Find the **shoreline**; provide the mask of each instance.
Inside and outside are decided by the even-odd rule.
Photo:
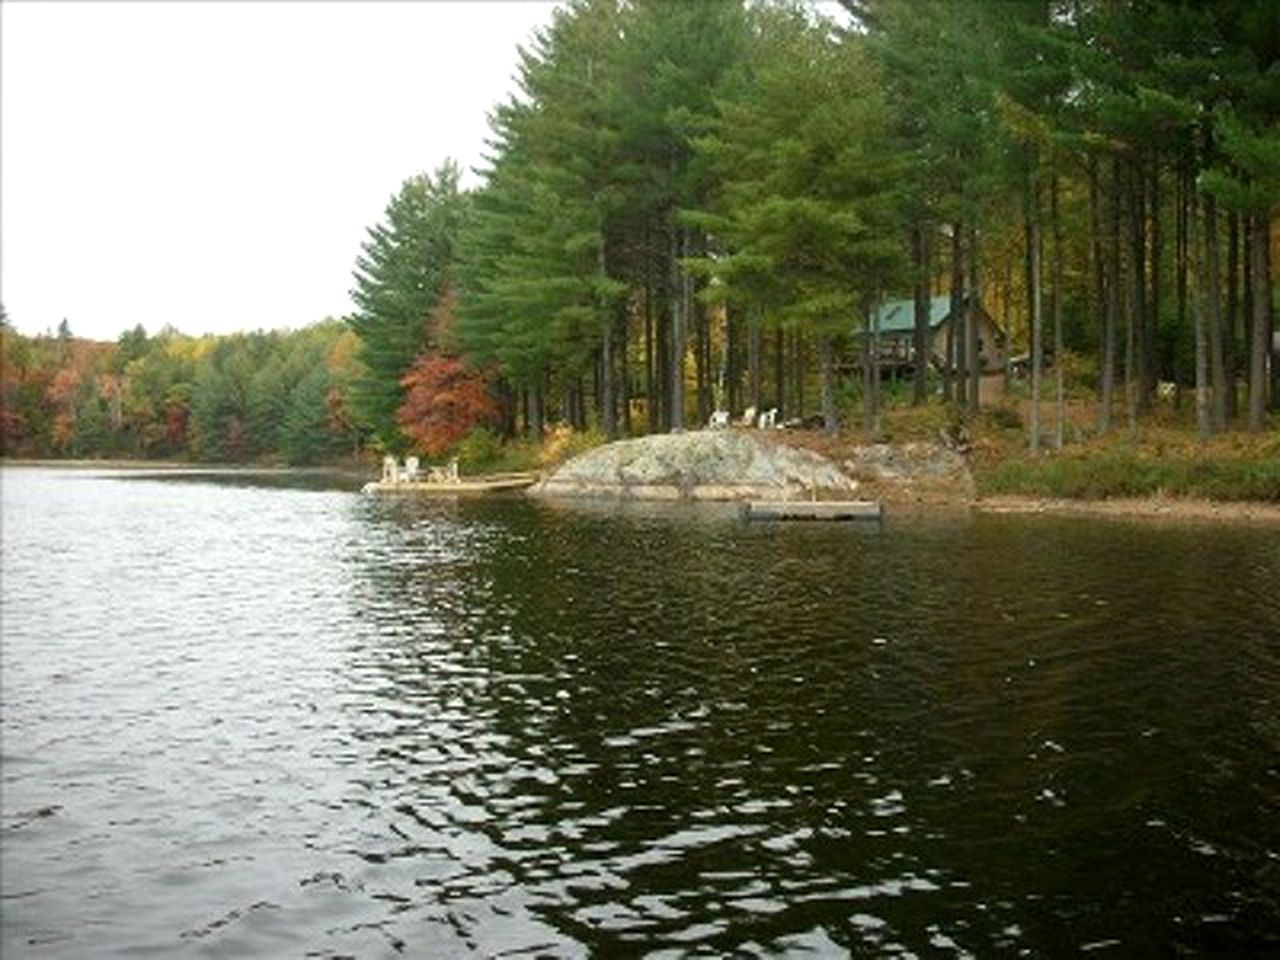
[[[1261,501],[1221,501],[1159,497],[1076,500],[1018,495],[1000,495],[969,501],[972,509],[985,513],[996,514],[1077,516],[1110,519],[1138,519],[1156,521],[1173,521],[1247,523],[1258,523],[1280,526],[1280,503]]]
[[[277,464],[257,464],[209,463],[174,460],[14,458],[1,458],[0,467],[82,470],[117,470],[147,472],[240,473],[271,474],[350,474],[365,477],[371,472],[362,465],[354,463],[324,465],[292,466]]]
[[[1199,498],[1179,498],[1159,496],[1104,499],[1069,499],[1017,494],[1002,494],[983,497],[937,488],[924,490],[881,480],[863,484],[862,495],[882,503],[888,513],[937,508],[964,509],[994,515],[1046,515],[1163,522],[1193,522],[1280,525],[1280,503],[1265,501],[1218,501]],[[78,470],[110,470],[207,473],[233,473],[275,475],[338,474],[365,477],[368,472],[355,464],[299,467],[241,464],[207,464],[167,460],[0,458],[0,466]]]
[[[74,459],[40,458],[2,458],[0,462],[0,466],[11,467],[58,468],[73,469],[107,469],[170,470],[185,469],[199,466],[190,462],[170,460],[96,459],[83,458]]]

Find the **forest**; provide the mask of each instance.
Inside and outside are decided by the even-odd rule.
[[[106,344],[79,339],[67,328],[30,338],[1,323],[0,435],[4,454],[326,462],[374,451],[448,453],[475,436],[540,438],[555,422],[603,438],[704,426],[716,410],[772,409],[826,430],[878,434],[884,413],[918,406],[970,421],[983,413],[977,314],[989,313],[1007,344],[1000,408],[1034,454],[1159,420],[1206,439],[1225,432],[1274,433],[1280,390],[1273,263],[1280,246],[1280,7],[1271,0],[1001,0],[845,0],[836,20],[799,1],[573,0],[521,51],[517,94],[494,108],[479,186],[464,190],[456,163],[407,178],[368,233],[354,271],[354,313],[298,331],[196,337],[137,328]],[[888,379],[877,361],[879,308],[889,300],[912,300],[914,356],[928,355],[930,301],[948,297],[952,321],[941,359]]]

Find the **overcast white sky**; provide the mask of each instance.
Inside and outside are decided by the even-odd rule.
[[[466,167],[480,164],[488,110],[512,91],[517,46],[551,18],[551,2],[417,2],[413,3],[4,3],[0,10],[0,191],[0,297],[15,327],[28,334],[54,328],[64,316],[78,335],[110,340],[139,322],[152,334],[168,323],[190,334],[299,326],[350,311],[351,271],[367,227],[380,220],[387,201],[405,178],[454,156]]]

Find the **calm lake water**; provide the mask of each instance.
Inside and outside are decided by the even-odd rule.
[[[1274,529],[955,515],[890,518],[885,525],[744,525],[727,509],[555,507],[522,501],[383,499],[246,477],[152,476],[9,468],[3,471],[2,953],[4,957],[197,956],[996,956],[1275,955],[1280,946],[1280,537]]]

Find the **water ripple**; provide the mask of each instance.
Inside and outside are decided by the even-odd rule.
[[[4,471],[2,882],[5,956],[80,957],[129,952],[336,956],[834,955],[977,955],[1052,951],[1262,953],[1275,946],[1280,916],[1280,737],[1280,546],[1259,531],[1152,528],[1039,518],[905,518],[886,526],[743,527],[729,510],[547,508],[523,502],[378,500],[344,492]]]

